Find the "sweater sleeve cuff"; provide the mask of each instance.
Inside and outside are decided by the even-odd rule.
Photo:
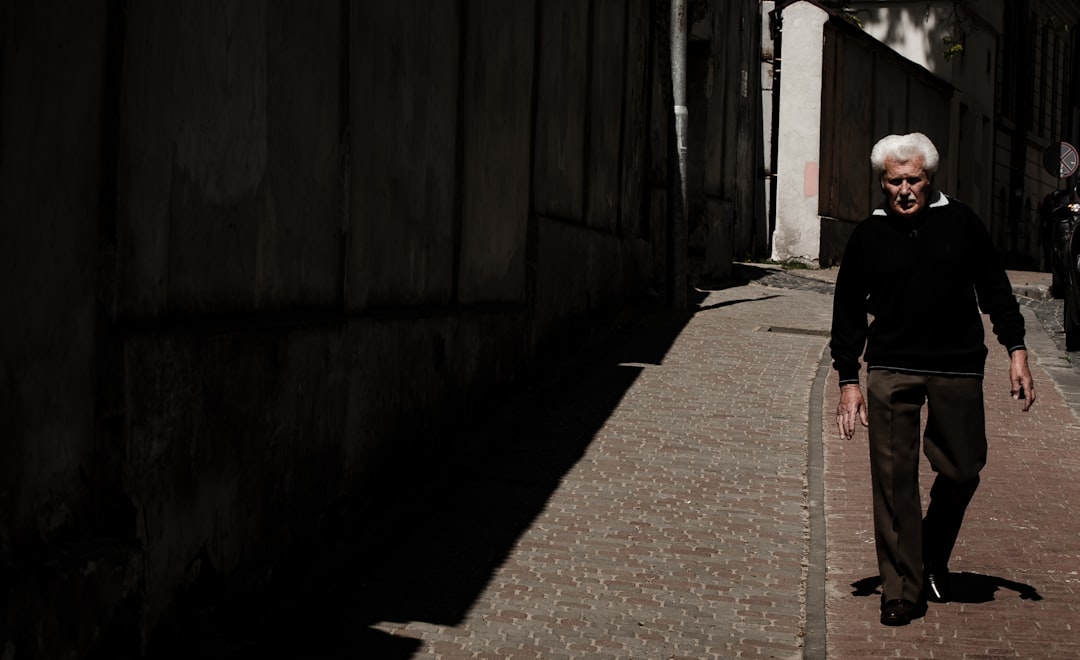
[[[851,384],[860,385],[860,380],[858,371],[850,372],[846,370],[838,373],[839,383],[840,386]]]

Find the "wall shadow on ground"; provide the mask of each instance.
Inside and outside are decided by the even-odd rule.
[[[375,517],[329,541],[322,556],[308,565],[305,577],[258,600],[189,613],[182,636],[188,642],[156,657],[253,658],[274,656],[325,659],[343,657],[410,658],[421,646],[404,624],[451,627],[460,624],[521,536],[540,514],[568,471],[576,464],[643,368],[637,364],[659,364],[705,297],[695,291],[688,311],[656,310],[642,315],[590,349],[587,357],[565,368],[542,389],[510,392],[492,407],[490,416],[469,428],[447,433],[446,446],[472,446],[478,449],[467,456],[440,456],[441,468],[430,471],[427,487],[415,491],[405,500],[384,504]]]

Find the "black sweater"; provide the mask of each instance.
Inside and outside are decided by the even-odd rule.
[[[980,310],[990,316],[997,340],[1011,352],[1024,347],[1024,321],[1005,271],[984,225],[970,208],[942,194],[931,193],[932,203],[914,219],[889,215],[882,206],[854,229],[843,256],[835,289],[831,353],[841,383],[859,383],[859,356],[863,354],[868,370],[886,369],[900,372],[982,376],[987,353]],[[867,314],[874,318],[868,327]]]

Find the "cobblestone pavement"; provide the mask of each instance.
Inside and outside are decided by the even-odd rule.
[[[751,285],[708,294],[695,314],[654,317],[634,327],[583,369],[554,400],[514,431],[516,437],[474,468],[467,494],[444,515],[445,524],[485,517],[493,501],[535,500],[528,526],[518,531],[521,520],[509,521],[516,535],[504,538],[483,590],[461,615],[423,623],[393,616],[372,624],[387,635],[418,640],[418,654],[446,658],[591,658],[800,658],[804,632],[808,526],[805,477],[808,393],[820,359],[828,317],[827,298],[817,293]]]
[[[990,348],[985,386],[990,454],[980,490],[972,504],[952,561],[958,602],[931,606],[925,617],[904,628],[885,629],[876,622],[880,596],[875,560],[866,435],[862,429],[851,442],[840,442],[831,424],[837,385],[834,372],[828,371],[822,414],[827,562],[825,589],[828,657],[991,658],[1074,658],[1080,656],[1080,540],[1073,513],[1080,501],[1075,485],[1080,477],[1080,464],[1073,445],[1080,436],[1080,373],[1075,356],[1064,353],[1061,300],[1048,299],[1045,286],[1016,286],[1028,323],[1028,341],[1039,398],[1031,413],[1022,413],[1008,395],[1006,359],[987,328]],[[798,287],[799,274],[771,273],[757,282]],[[810,289],[820,290],[821,281],[836,273],[818,272],[802,276]],[[933,477],[924,457],[921,475],[925,503]],[[1013,280],[1028,282],[1031,274],[1017,273]]]
[[[1076,370],[1036,319],[1052,318],[1051,302],[1026,303],[1039,402],[1024,416],[1006,395],[1003,359],[988,365],[987,392],[992,455],[953,560],[962,602],[932,606],[925,617],[902,629],[879,625],[865,434],[842,444],[830,426],[837,384],[825,358],[832,289],[828,271],[801,274],[743,265],[746,284],[702,294],[693,313],[651,313],[628,325],[552,388],[504,414],[486,429],[483,454],[450,469],[451,478],[388,514],[376,551],[353,555],[347,543],[300,600],[263,606],[258,619],[194,646],[200,657],[393,658],[977,658],[1080,657],[1080,539],[1072,512],[1077,508],[1080,461],[1071,449],[1080,427],[1068,400]]]

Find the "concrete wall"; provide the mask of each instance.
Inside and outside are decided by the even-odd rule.
[[[100,283],[112,277],[109,251],[115,214],[114,165],[113,124],[108,117],[116,80],[110,75],[112,19],[107,2],[44,2],[32,3],[0,2],[0,297],[4,309],[0,332],[0,579],[0,653],[6,657],[34,657],[34,645],[66,650],[84,648],[107,629],[138,579],[134,516],[121,488],[122,455],[114,451],[123,416],[117,407],[122,395],[108,384],[120,363],[102,365],[99,355],[116,355],[100,316],[112,301]],[[100,608],[74,605],[80,599],[93,600]]]
[[[826,27],[824,53],[820,216],[821,230],[819,264],[825,266],[838,263],[852,228],[882,201],[880,182],[874,175],[869,163],[869,154],[876,141],[885,135],[918,131],[925,133],[938,145],[942,156],[937,179],[939,184],[955,176],[957,165],[947,152],[953,125],[951,114],[953,90],[948,84],[845,23],[834,20]]]
[[[772,258],[779,261],[794,260],[816,264],[820,246],[820,225],[818,221],[822,94],[822,67],[824,44],[824,27],[829,16],[822,8],[807,2],[796,2],[783,9],[783,32],[780,56],[783,62],[779,88],[778,128],[774,137],[778,141],[777,154],[775,224]]]
[[[987,0],[965,6],[960,20],[951,2],[856,2],[851,4],[866,32],[904,57],[953,85],[954,91],[950,110],[951,122],[955,128],[943,143],[938,144],[939,150],[954,166],[940,173],[936,182],[939,187],[967,203],[989,223],[992,199],[992,156],[995,81],[997,69],[997,41],[1002,33],[1003,1]],[[947,49],[959,42],[963,50],[948,56]]]
[[[0,1],[0,284],[7,309],[0,377],[0,549],[6,589],[0,635],[16,658],[79,656],[103,643],[137,651],[174,610],[177,599],[212,580],[236,589],[261,584],[315,543],[343,502],[359,509],[406,494],[422,476],[415,457],[446,458],[445,432],[469,419],[495,389],[524,374],[529,363],[581,343],[592,321],[660,285],[664,267],[664,70],[657,71],[653,2],[617,0],[522,2],[328,2],[20,3]]]
[[[765,256],[769,235],[761,173],[765,166],[761,143],[761,113],[757,95],[760,84],[760,3],[752,0],[725,2],[699,0],[689,2],[690,21],[687,60],[687,104],[689,112],[689,131],[687,155],[687,181],[690,276],[692,281],[706,286],[730,279],[732,260]]]
[[[880,201],[880,187],[869,166],[869,153],[875,141],[890,133],[924,132],[942,148],[939,177],[948,178],[956,166],[948,157],[951,132],[952,86],[857,29],[843,18],[830,13],[817,3],[800,1],[782,8],[781,58],[784,62],[780,79],[778,123],[776,127],[777,153],[776,201],[773,258],[780,261],[795,260],[822,266],[838,263],[853,225],[867,216]]]
[[[730,277],[732,261],[764,256],[769,237],[764,205],[763,153],[760,141],[762,118],[756,92],[760,86],[760,2],[710,2],[696,29],[708,45],[701,73],[701,96],[689,107],[691,124],[702,127],[689,148],[700,149],[701,205],[698,210],[701,216],[703,252],[699,269],[700,277],[707,282],[723,281]]]

